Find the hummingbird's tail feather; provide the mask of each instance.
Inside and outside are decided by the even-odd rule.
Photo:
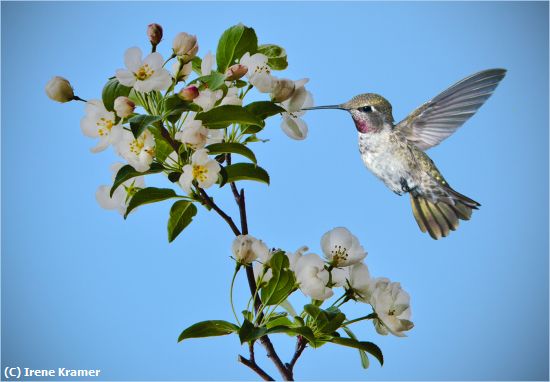
[[[430,199],[421,195],[412,193],[410,195],[413,214],[419,227],[422,232],[428,232],[431,237],[436,240],[449,235],[450,231],[456,230],[459,225],[459,219],[464,220],[469,220],[473,209],[477,209],[480,204],[469,198],[449,188],[446,189],[453,204],[449,204],[449,197],[435,202]]]

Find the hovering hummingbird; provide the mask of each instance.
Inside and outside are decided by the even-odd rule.
[[[489,69],[474,74],[460,81],[415,110],[401,122],[394,124],[391,104],[382,96],[372,93],[361,94],[342,104],[306,108],[302,110],[325,109],[338,109],[348,111],[352,117],[359,135],[359,148],[363,162],[370,171],[385,183],[387,187],[397,194],[409,193],[414,217],[421,231],[428,232],[433,239],[445,237],[459,226],[459,220],[469,220],[473,209],[478,209],[479,203],[455,191],[442,176],[434,163],[424,151],[438,144],[451,135],[470,117],[474,114],[491,95],[506,73],[505,69]]]

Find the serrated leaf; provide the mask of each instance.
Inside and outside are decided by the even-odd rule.
[[[173,189],[164,189],[152,187],[148,187],[140,190],[134,194],[130,201],[124,216],[125,219],[131,211],[137,207],[145,204],[149,204],[173,198],[178,196]]]
[[[171,242],[190,224],[193,218],[197,214],[197,208],[193,203],[183,200],[174,203],[171,208],[170,212],[170,216],[168,222],[168,241]]]
[[[270,179],[268,173],[262,168],[253,164],[249,163],[237,163],[225,167],[227,175],[227,182],[235,182],[241,180],[250,180],[257,181],[265,183],[269,185]]]
[[[257,327],[252,324],[249,320],[245,319],[239,331],[239,336],[241,343],[250,342],[254,341],[267,334],[267,329],[264,327]]]
[[[238,326],[229,322],[221,320],[212,320],[208,321],[203,321],[195,324],[189,327],[182,332],[178,338],[178,342],[191,338],[200,338],[216,336],[220,336],[230,334],[239,330]]]
[[[379,362],[382,366],[384,361],[382,352],[380,348],[375,344],[371,342],[363,341],[358,341],[354,339],[341,337],[332,338],[330,342],[344,346],[350,347],[363,350],[374,356]]]
[[[239,154],[251,160],[252,162],[257,163],[256,157],[252,150],[251,150],[243,144],[231,142],[232,143],[223,142],[225,143],[219,143],[208,145],[210,146],[204,147],[209,150],[209,154],[222,154],[226,153]]]
[[[222,73],[225,73],[226,69],[243,56],[247,51],[252,55],[256,53],[258,45],[255,31],[251,28],[247,27],[242,24],[238,24],[225,30],[220,38],[216,52],[217,70]]]
[[[205,112],[198,113],[195,117],[195,119],[200,120],[209,128],[216,129],[224,128],[233,123],[264,126],[264,121],[251,112],[240,106],[232,105],[222,105]]]
[[[147,115],[143,115],[139,114],[130,118],[128,121],[130,124],[130,128],[133,134],[136,139],[152,124],[161,120],[161,116]]]
[[[161,164],[157,163],[152,163],[149,170],[143,172],[139,172],[135,170],[132,166],[126,165],[119,169],[116,175],[112,186],[110,192],[110,196],[112,197],[114,192],[120,185],[126,181],[135,177],[144,175],[148,174],[152,174],[161,172],[165,169]]]
[[[268,64],[272,70],[283,70],[287,68],[288,64],[287,59],[287,55],[285,49],[279,46],[272,44],[266,44],[258,46],[258,52],[263,54],[268,57]]]
[[[337,309],[329,310],[324,310],[312,304],[308,304],[304,306],[304,310],[313,320],[314,332],[317,333],[327,334],[331,334],[337,330],[345,320],[345,315]]]
[[[125,96],[127,97],[132,89],[131,87],[127,87],[119,83],[119,82],[116,78],[112,78],[107,82],[102,91],[102,100],[105,107],[108,111],[114,111],[114,102],[117,97],[121,96]]]

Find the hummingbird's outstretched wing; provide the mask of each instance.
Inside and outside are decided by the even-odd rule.
[[[457,130],[468,118],[472,116],[491,95],[506,73],[506,69],[489,69],[474,74],[458,82],[431,100],[421,106],[400,122],[396,126],[408,140],[422,150],[426,150],[437,145]]]

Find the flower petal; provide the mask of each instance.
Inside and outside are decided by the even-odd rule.
[[[124,61],[126,66],[130,71],[134,72],[138,71],[142,64],[142,52],[140,48],[136,47],[132,47],[128,49],[127,49],[124,55]]]
[[[298,140],[302,140],[307,137],[308,129],[306,124],[303,120],[299,118],[295,118],[288,116],[284,116],[281,124],[281,128],[286,135],[293,139]]]
[[[161,69],[163,66],[164,61],[162,56],[161,54],[157,52],[153,52],[146,57],[143,62],[143,65],[149,65],[150,68],[155,71]]]
[[[130,87],[134,85],[136,81],[136,79],[134,75],[131,71],[123,69],[118,69],[116,72],[116,77],[117,79],[122,85]]]

